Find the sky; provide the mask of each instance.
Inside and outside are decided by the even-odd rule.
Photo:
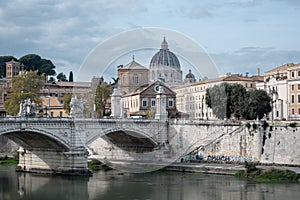
[[[230,73],[234,73],[255,75],[259,67],[262,74],[267,71],[286,63],[300,63],[300,57],[300,25],[300,1],[296,0],[203,0],[199,1],[165,0],[161,1],[123,0],[118,1],[108,0],[93,0],[89,1],[75,0],[0,0],[0,55],[11,55],[17,58],[30,53],[34,53],[40,55],[44,58],[52,60],[58,73],[63,72],[67,75],[72,70],[79,78],[87,59],[98,47],[103,48],[102,44],[121,34],[150,27],[175,32],[190,39],[200,46],[207,54],[215,65],[219,75]],[[131,61],[133,54],[136,54],[135,59],[145,66],[149,65],[151,56],[143,56],[138,53],[132,53],[126,44],[126,40],[122,40],[120,46],[116,42],[106,49],[101,49],[109,51],[114,48],[125,48],[130,53],[119,56],[120,60],[116,59],[109,61],[110,65],[124,65]],[[176,39],[168,37],[168,31],[160,31],[151,45],[153,55],[159,48],[164,35],[166,37],[171,51],[178,52],[179,45],[175,45]],[[182,74],[186,74],[189,67],[185,66]],[[146,48],[142,40],[136,43]],[[116,73],[114,66],[104,66],[110,68]],[[86,77],[84,81],[90,81],[91,77]],[[101,76],[95,71],[92,75]],[[182,61],[182,65],[188,65],[187,62]],[[98,59],[103,59],[100,54]]]

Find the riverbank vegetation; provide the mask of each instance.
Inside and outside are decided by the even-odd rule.
[[[108,166],[97,160],[93,160],[95,159],[88,161],[88,168],[93,171],[106,170],[104,171],[110,170],[112,169]]]
[[[18,163],[18,159],[17,159],[13,157],[3,156],[5,157],[0,157],[0,165],[17,165]]]
[[[262,182],[266,183],[271,182],[295,182],[295,183],[300,181],[300,176],[296,173],[292,171],[288,170],[283,170],[271,168],[272,169],[259,169],[257,168],[255,163],[251,163],[245,162],[245,166],[246,170],[241,170],[236,173],[235,176],[241,178],[247,178],[253,180],[257,182]]]

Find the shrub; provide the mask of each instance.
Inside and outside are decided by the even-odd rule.
[[[295,128],[297,125],[297,123],[295,122],[293,122],[289,124],[290,127]]]

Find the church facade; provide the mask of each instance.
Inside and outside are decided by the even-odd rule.
[[[124,66],[122,65],[118,66],[118,79],[119,77],[118,85],[118,89],[119,91],[122,95],[131,93],[135,91],[136,89],[142,85],[148,84],[148,78],[149,70],[145,67],[135,61],[134,56],[132,60],[132,61],[126,65]]]

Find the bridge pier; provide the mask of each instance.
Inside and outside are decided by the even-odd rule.
[[[85,148],[81,148],[74,150],[67,151],[55,149],[42,149],[38,148],[32,149],[27,149],[21,148],[18,150],[19,154],[19,162],[18,166],[17,171],[32,172],[36,173],[59,174],[83,175],[87,175],[91,174],[87,166],[87,156]]]

